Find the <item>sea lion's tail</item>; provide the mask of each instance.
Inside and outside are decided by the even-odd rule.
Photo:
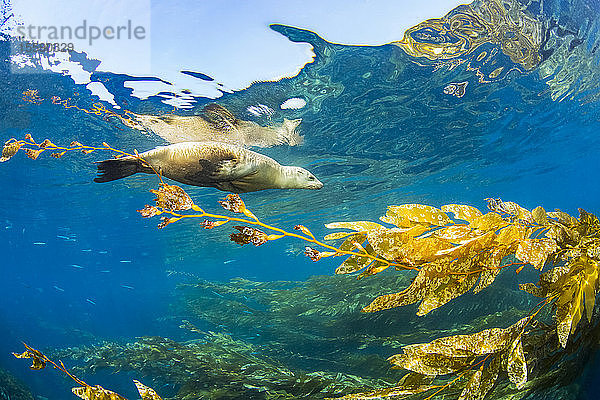
[[[138,172],[146,172],[147,167],[144,167],[139,159],[124,158],[122,159],[113,159],[97,162],[98,175],[94,180],[94,182],[101,183],[113,181],[130,176]]]

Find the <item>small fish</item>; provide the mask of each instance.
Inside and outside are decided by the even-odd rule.
[[[96,303],[92,300],[88,298],[86,298],[86,301],[93,305],[96,305]]]
[[[58,291],[62,292],[66,291],[64,289],[59,287],[55,285],[55,286],[52,287]]]
[[[70,265],[74,268],[81,269],[82,269],[85,267],[75,264]]]
[[[46,245],[46,243],[44,242],[35,242],[32,244],[37,245]]]
[[[231,260],[227,260],[222,263],[224,264],[228,264],[236,261],[238,260],[232,259]]]
[[[242,312],[249,314],[251,314],[252,316],[253,313],[249,311],[245,310],[242,310]]]
[[[100,251],[97,253],[102,254],[106,254],[109,252],[105,251]]]
[[[102,270],[99,272],[104,273],[109,273],[112,271],[108,270]]]
[[[124,288],[132,290],[135,289],[133,286],[126,285],[124,284],[119,285]]]
[[[216,292],[217,291],[211,290],[212,293],[220,297],[225,297],[221,294]]]
[[[129,260],[120,260],[120,263],[130,263],[133,261]]]
[[[89,249],[83,249],[80,251],[85,252],[90,252],[93,250]]]
[[[55,236],[60,239],[66,240],[70,240],[70,238],[66,236],[60,235]]]

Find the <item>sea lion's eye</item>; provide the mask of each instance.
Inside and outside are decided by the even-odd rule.
[[[315,177],[313,176],[309,176],[309,178],[307,179],[311,180],[315,180]]]

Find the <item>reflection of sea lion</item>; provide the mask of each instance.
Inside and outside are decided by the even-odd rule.
[[[281,125],[261,126],[253,122],[237,119],[233,114],[223,107],[216,104],[209,104],[204,109],[203,116],[186,116],[166,115],[162,116],[142,115],[136,115],[138,121],[142,126],[171,143],[176,143],[190,141],[214,141],[246,146],[268,147],[285,144],[292,146],[301,144],[303,138],[295,130],[300,123],[301,119],[291,120],[285,119]]]
[[[292,166],[283,166],[268,157],[240,147],[223,143],[205,142],[185,142],[156,148],[140,154],[142,160],[132,157],[127,157],[102,161],[97,164],[99,176],[94,179],[95,182],[107,182],[126,177],[139,172],[151,174],[155,171],[166,177],[185,184],[207,187],[214,187],[220,190],[241,193],[269,189],[320,189],[323,185],[313,174],[303,168]]]

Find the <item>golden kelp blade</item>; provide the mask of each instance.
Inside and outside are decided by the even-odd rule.
[[[514,383],[518,389],[521,389],[527,381],[527,367],[521,339],[520,337],[513,341],[507,357],[507,370],[510,381]]]
[[[557,248],[556,241],[549,239],[522,239],[519,243],[515,256],[521,261],[529,263],[539,270],[542,269],[549,255],[555,252]]]
[[[577,326],[583,314],[584,307],[589,318],[594,307],[596,294],[598,293],[598,283],[599,267],[598,263],[586,257],[583,257],[572,263],[571,268],[577,268],[580,270],[575,274],[570,276],[566,283],[560,288],[562,290],[556,302],[556,317],[558,321],[557,330],[559,341],[563,347],[566,347],[567,341],[570,335],[574,333]]]
[[[162,398],[151,388],[144,385],[140,382],[136,380],[133,380],[134,383],[142,399],[143,400],[162,400]]]
[[[25,143],[20,142],[13,138],[6,142],[4,145],[0,159],[0,162],[4,162],[7,161],[15,155],[18,151]]]
[[[436,208],[430,206],[418,204],[407,204],[399,206],[389,206],[388,209],[392,214],[415,223],[423,223],[438,226],[443,226],[451,222],[450,218],[442,211]]]
[[[515,339],[520,336],[531,317],[525,317],[515,323],[507,328],[490,328],[474,334],[468,335],[458,335],[440,338],[436,339],[431,342],[423,344],[418,344],[405,346],[403,350],[410,353],[417,351],[423,353],[443,355],[449,357],[457,357],[478,356],[502,352],[508,349]]]
[[[388,361],[396,367],[408,370],[419,374],[431,376],[446,375],[466,368],[474,361],[474,357],[454,357],[437,354],[431,354],[415,350],[407,352],[407,348],[404,348],[405,354],[398,354],[388,358]]]
[[[17,358],[32,358],[32,364],[29,368],[35,370],[40,370],[45,368],[46,364],[45,358],[42,353],[37,350],[28,347],[28,349],[22,353],[18,354],[13,352],[12,354]]]
[[[127,400],[127,399],[112,391],[105,389],[99,385],[94,386],[88,386],[72,388],[72,393],[84,400]]]
[[[353,222],[335,222],[326,224],[325,226],[330,229],[348,229],[353,230],[358,232],[362,232],[371,230],[375,230],[383,227],[382,225],[369,221],[357,221]]]

